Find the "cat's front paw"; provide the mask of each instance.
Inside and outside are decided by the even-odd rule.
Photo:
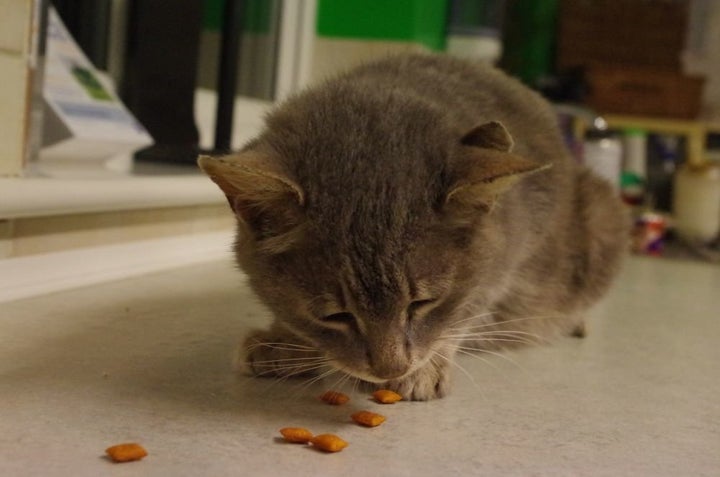
[[[300,342],[291,335],[271,330],[267,331],[255,331],[249,334],[241,346],[237,356],[236,366],[240,371],[260,377],[300,377],[313,374],[321,367],[321,363],[325,361],[316,349]]]
[[[392,380],[378,387],[393,390],[408,400],[422,401],[444,397],[449,392],[451,383],[449,371],[446,366],[439,366],[433,363],[428,364],[406,377],[396,380]]]

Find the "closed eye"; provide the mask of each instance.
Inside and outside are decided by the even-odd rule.
[[[321,318],[321,321],[326,323],[341,324],[352,326],[356,326],[356,318],[352,313],[348,312],[338,312]]]
[[[407,308],[407,312],[409,319],[413,319],[418,312],[424,311],[432,305],[437,299],[424,299],[422,300],[417,300],[413,301],[409,304]]]

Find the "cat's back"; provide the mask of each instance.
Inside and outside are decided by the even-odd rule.
[[[449,120],[456,122],[456,126],[463,131],[472,126],[486,121],[499,120],[509,128],[517,131],[516,136],[529,132],[550,132],[556,123],[556,116],[551,106],[538,94],[498,69],[484,62],[464,60],[445,55],[417,54],[408,54],[389,57],[363,65],[335,79],[341,85],[360,88],[369,93],[391,90],[400,90],[436,105],[446,112]]]
[[[554,162],[567,162],[553,107],[536,93],[491,65],[454,58],[446,55],[424,54],[405,54],[388,57],[367,63],[331,78],[291,98],[268,117],[268,126],[283,133],[276,141],[283,149],[312,148],[321,144],[328,150],[333,143],[338,143],[338,150],[362,138],[372,147],[380,137],[391,137],[396,143],[406,137],[409,143],[419,131],[430,132],[435,129],[442,134],[462,135],[477,125],[491,121],[501,121],[514,137],[517,153],[543,157]],[[300,139],[291,145],[290,139],[293,135]],[[348,143],[339,144],[341,133]],[[337,131],[328,130],[328,126],[335,127]]]

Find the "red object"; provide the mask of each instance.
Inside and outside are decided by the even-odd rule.
[[[666,220],[662,215],[654,213],[647,212],[638,217],[635,223],[633,234],[633,251],[640,254],[658,256],[662,255],[666,228]]]

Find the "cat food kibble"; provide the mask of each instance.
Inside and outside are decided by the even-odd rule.
[[[402,396],[390,390],[382,390],[374,391],[373,396],[376,401],[383,404],[392,404],[403,399]]]
[[[308,430],[304,428],[288,427],[281,429],[279,431],[287,442],[298,443],[306,443],[310,442],[314,435]]]
[[[313,446],[317,448],[326,452],[338,452],[348,446],[348,443],[336,435],[332,434],[322,434],[312,438],[310,441]]]
[[[342,405],[348,402],[350,399],[348,396],[340,392],[334,391],[327,391],[319,398],[328,404],[335,405]]]
[[[375,427],[380,425],[386,420],[385,416],[375,413],[368,411],[359,411],[352,414],[351,418],[357,423],[367,427]]]
[[[136,443],[125,443],[112,446],[107,448],[106,452],[114,462],[125,462],[139,460],[148,455],[147,451],[143,447]]]

